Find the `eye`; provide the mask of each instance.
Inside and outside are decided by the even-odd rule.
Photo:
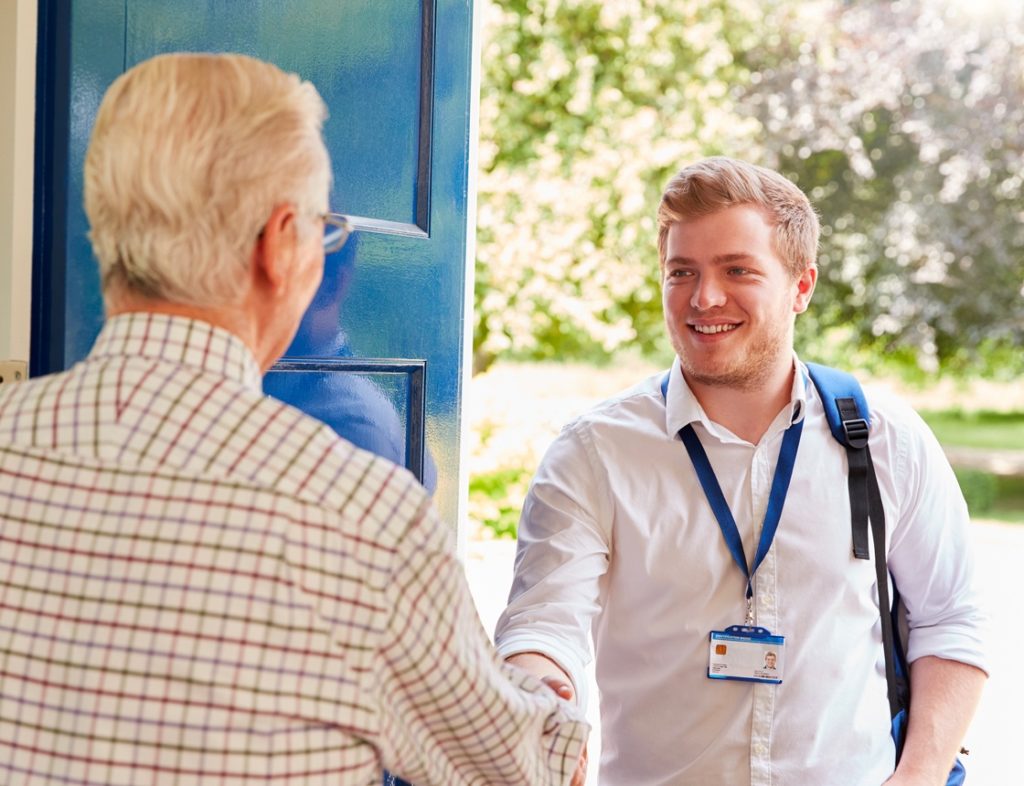
[[[758,275],[757,269],[750,267],[744,267],[741,265],[733,265],[726,270],[726,275],[732,276],[734,278],[744,278]]]

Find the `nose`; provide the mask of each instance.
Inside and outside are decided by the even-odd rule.
[[[691,306],[695,309],[701,311],[707,310],[724,305],[726,300],[725,292],[715,277],[703,275],[698,277],[692,291],[691,300]]]

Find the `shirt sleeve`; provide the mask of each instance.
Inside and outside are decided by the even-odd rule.
[[[574,707],[556,696],[544,683],[498,659],[481,626],[460,563],[455,558],[447,532],[428,503],[421,518],[400,541],[400,558],[386,593],[393,612],[377,662],[383,762],[392,772],[414,783],[472,784],[493,783],[566,784],[571,778],[590,729]]]
[[[939,444],[926,425],[914,411],[907,407],[898,416],[903,426],[894,436],[896,452],[893,494],[899,502],[899,516],[890,541],[888,560],[889,570],[906,606],[909,631],[906,656],[910,662],[929,655],[966,663],[988,672],[985,644],[987,621],[977,586],[968,510],[954,473]]]
[[[534,651],[543,653],[559,664],[572,678],[581,707],[587,705],[585,668],[590,658],[591,621],[601,608],[602,580],[608,569],[611,550],[612,505],[604,475],[586,431],[577,423],[567,427],[549,449],[541,463],[525,501],[518,532],[518,544],[514,578],[509,603],[497,624],[496,639],[499,654],[504,657],[521,652]]]

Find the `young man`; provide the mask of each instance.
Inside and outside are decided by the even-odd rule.
[[[85,200],[106,303],[107,321],[89,357],[67,372],[4,388],[0,405],[0,782],[39,784],[375,784],[384,766],[419,785],[569,783],[588,731],[572,709],[539,680],[497,660],[480,627],[450,536],[411,474],[340,439],[326,426],[261,394],[261,376],[287,347],[322,278],[325,251],[339,248],[346,234],[344,217],[326,213],[331,167],[320,133],[325,109],[313,86],[268,64],[243,56],[174,54],[157,57],[130,69],[111,86],[100,107],[85,164]]]
[[[666,325],[677,363],[567,425],[542,461],[523,509],[513,593],[496,631],[500,653],[538,674],[565,675],[580,690],[593,634],[602,723],[601,786],[784,785],[943,784],[986,677],[979,610],[973,583],[966,508],[943,452],[915,413],[899,403],[871,392],[871,447],[887,514],[889,567],[909,609],[909,654],[914,697],[906,746],[895,776],[874,565],[852,556],[845,450],[830,434],[821,402],[793,350],[794,318],[808,307],[816,282],[817,217],[801,190],[775,172],[734,160],[715,157],[685,168],[669,183],[659,209],[659,246]],[[701,478],[710,475],[722,494],[713,508]],[[763,628],[772,638],[737,636],[733,626]],[[768,648],[776,655],[774,674],[762,668]]]

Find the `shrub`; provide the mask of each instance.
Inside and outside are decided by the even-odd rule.
[[[991,511],[998,492],[998,482],[996,476],[983,471],[971,469],[956,469],[955,471],[960,487],[968,506],[971,515],[979,515]]]
[[[469,489],[469,517],[491,532],[495,538],[516,538],[518,520],[531,475],[527,469],[519,467],[503,469],[474,475],[470,478]]]

